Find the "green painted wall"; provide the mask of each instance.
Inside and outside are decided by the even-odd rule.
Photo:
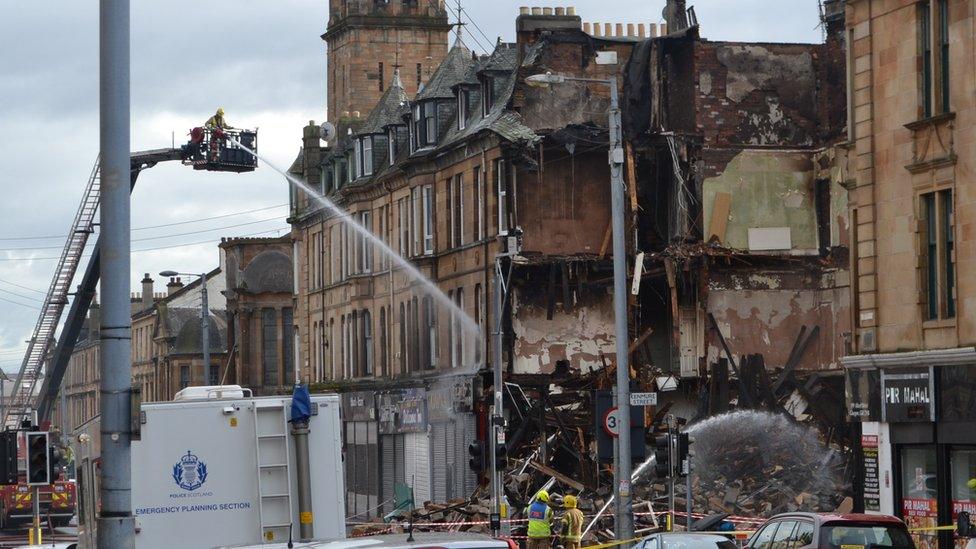
[[[790,227],[791,231],[792,249],[796,251],[816,251],[818,247],[813,189],[814,172],[810,152],[796,152],[748,150],[740,153],[727,165],[721,175],[703,181],[704,212],[704,235],[709,235],[711,218],[716,193],[723,192],[729,193],[731,197],[729,220],[723,245],[736,249],[748,249],[748,228]]]

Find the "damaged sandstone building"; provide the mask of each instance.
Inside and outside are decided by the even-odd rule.
[[[290,170],[344,210],[341,216],[300,192],[292,193],[290,219],[297,263],[296,319],[302,376],[317,388],[342,392],[348,516],[361,521],[392,512],[397,485],[411,484],[416,505],[469,498],[479,481],[468,467],[468,443],[486,437],[490,395],[490,337],[463,337],[459,319],[434,301],[402,267],[349,227],[348,217],[370,230],[395,252],[408,259],[489,335],[501,313],[509,448],[539,440],[535,464],[593,490],[608,478],[591,453],[594,431],[591,390],[610,388],[615,363],[608,151],[609,89],[577,81],[545,88],[529,86],[525,78],[541,73],[618,81],[624,126],[628,261],[632,293],[628,314],[634,386],[663,392],[656,411],[692,419],[728,410],[732,388],[739,407],[767,408],[824,423],[843,422],[843,378],[835,373],[850,344],[847,193],[836,144],[845,139],[845,70],[843,5],[825,12],[823,44],[731,43],[702,39],[695,11],[672,0],[660,25],[584,23],[574,8],[522,8],[515,21],[515,43],[498,42],[479,54],[451,26],[443,2],[331,2],[328,28],[329,118],[338,131],[327,143],[314,122],[304,129],[301,152]],[[493,301],[495,279],[504,281],[503,303]],[[646,435],[661,418],[649,413]],[[509,489],[513,507],[525,495]],[[779,371],[774,387],[766,372]]]

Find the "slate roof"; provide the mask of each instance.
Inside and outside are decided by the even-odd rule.
[[[435,99],[454,99],[453,87],[464,80],[474,62],[471,51],[459,39],[455,45],[448,53],[444,60],[438,67],[423,88],[417,95],[415,101],[421,101]]]
[[[385,133],[385,128],[390,125],[403,124],[402,113],[405,106],[409,111],[408,100],[398,73],[396,74],[392,84],[384,93],[379,102],[369,114],[360,130],[356,134],[361,135]]]
[[[517,67],[517,48],[515,44],[509,43],[501,43],[500,41],[486,63],[484,70],[489,71],[494,71],[511,72]]]

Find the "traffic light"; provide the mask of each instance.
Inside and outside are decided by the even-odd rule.
[[[507,462],[507,446],[503,443],[501,444],[496,444],[496,452],[497,470],[502,471],[507,468],[508,463]]]
[[[693,444],[695,440],[693,435],[686,433],[681,433],[677,435],[677,452],[676,463],[682,476],[690,474],[691,461],[690,460],[694,455]]]
[[[5,430],[0,433],[0,485],[13,485],[18,483],[17,431],[11,430]]]
[[[671,457],[671,450],[672,443],[670,434],[655,436],[655,473],[657,478],[671,478],[673,471]]]
[[[976,538],[976,530],[971,521],[971,517],[969,513],[965,511],[960,511],[957,515],[957,535],[962,538]]]
[[[47,485],[51,484],[51,474],[48,432],[26,432],[27,452],[27,477],[29,485]]]
[[[470,443],[468,447],[468,451],[470,456],[469,462],[469,466],[474,472],[481,473],[486,469],[485,446],[483,442],[479,440],[475,440]]]

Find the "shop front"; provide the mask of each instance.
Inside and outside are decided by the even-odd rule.
[[[380,499],[380,481],[378,427],[376,419],[376,404],[372,391],[342,393],[343,446],[346,490],[346,518],[351,521],[364,521],[378,516]]]
[[[378,426],[382,467],[381,493],[383,514],[394,511],[396,486],[403,485],[412,489],[415,505],[420,506],[431,498],[431,467],[426,398],[426,392],[423,387],[383,390],[376,394],[379,421]]]
[[[843,358],[847,379],[847,410],[850,420],[861,423],[859,507],[868,513],[892,514],[901,517],[909,527],[923,529],[953,524],[959,511],[976,512],[976,349],[968,349],[854,356]],[[956,538],[952,531],[931,529],[912,533],[918,548],[964,547],[968,540]]]
[[[477,482],[477,475],[468,466],[468,444],[478,438],[476,418],[473,412],[473,398],[474,376],[466,375],[440,379],[430,385],[427,390],[427,400],[430,428],[431,455],[437,466],[432,471],[432,500],[438,502],[448,502],[452,500],[469,498],[475,489]]]

